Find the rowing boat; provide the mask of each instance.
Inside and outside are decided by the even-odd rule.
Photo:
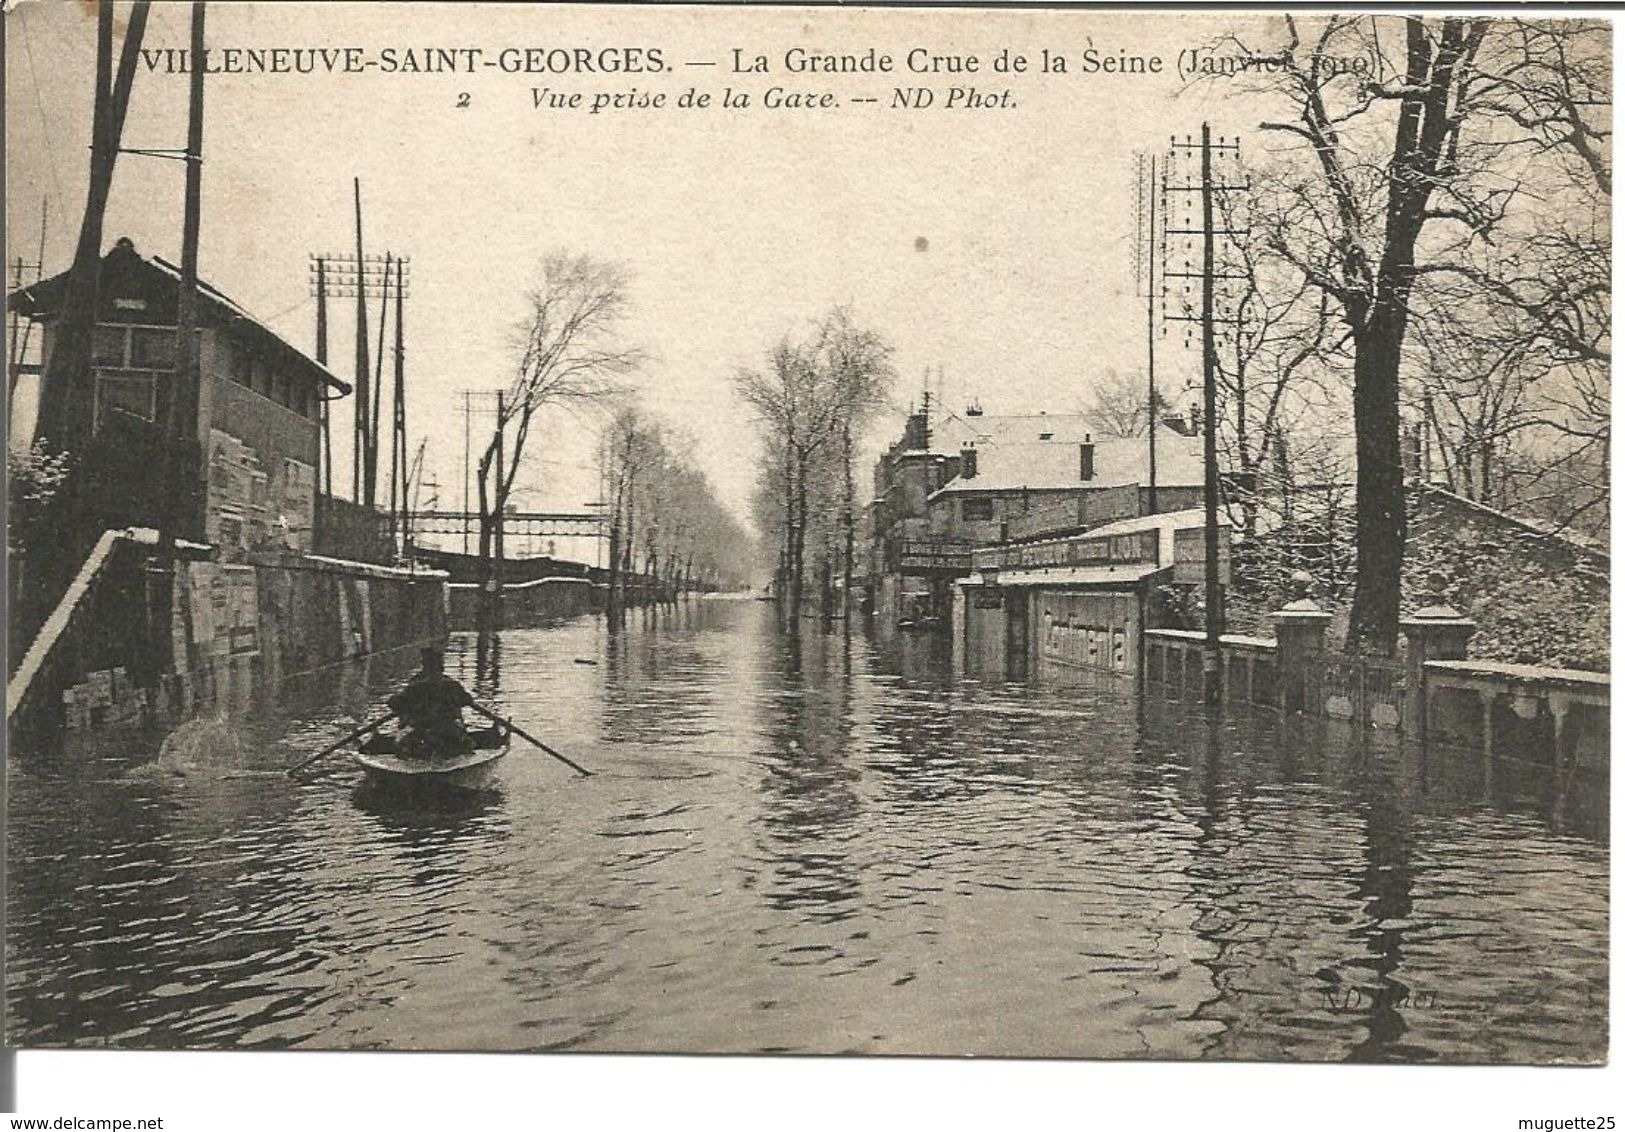
[[[508,738],[505,729],[491,728],[470,733],[475,745],[473,749],[452,751],[442,755],[401,754],[397,736],[378,736],[365,743],[355,757],[371,783],[396,789],[478,791],[490,788],[495,778],[500,760],[507,754]]]

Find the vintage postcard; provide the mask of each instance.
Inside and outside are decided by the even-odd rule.
[[[1612,26],[1557,13],[154,2],[13,5],[5,15],[9,448],[5,1042],[21,1049],[545,1051],[1596,1066],[1608,1058]]]

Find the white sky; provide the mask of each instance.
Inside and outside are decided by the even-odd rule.
[[[756,364],[776,337],[844,301],[897,345],[899,408],[917,399],[925,368],[944,368],[947,400],[957,408],[974,395],[990,413],[1074,410],[1101,369],[1143,366],[1144,311],[1133,293],[1133,154],[1211,121],[1220,135],[1248,129],[1260,114],[1208,87],[1182,94],[1178,76],[795,76],[777,70],[786,48],[904,54],[913,46],[992,57],[1005,46],[1034,58],[1044,46],[1074,59],[1087,47],[1161,55],[1170,69],[1180,48],[1203,45],[1242,18],[1157,13],[638,8],[612,9],[316,4],[210,5],[209,45],[411,47],[658,46],[673,72],[623,77],[502,75],[210,76],[207,91],[201,274],[292,340],[314,352],[314,305],[307,288],[307,253],[353,250],[351,177],[362,179],[368,251],[399,250],[413,257],[407,321],[411,444],[429,436],[428,466],[448,506],[460,502],[463,437],[458,390],[506,384],[508,327],[518,318],[523,288],[545,250],[562,246],[625,262],[633,275],[635,312],[626,331],[658,357],[641,378],[647,405],[693,435],[701,464],[741,516],[752,483],[750,423],[729,388],[736,368]],[[67,266],[83,206],[95,43],[90,5],[33,2],[11,13],[7,50],[8,256],[34,257],[42,198],[51,197],[47,271]],[[666,109],[598,115],[531,109],[530,88],[664,90],[672,100],[692,82],[718,96],[725,85],[760,92],[773,83],[883,100],[819,113]],[[179,259],[182,177],[180,163],[127,155],[119,163],[104,238],[130,235],[142,251]],[[524,507],[574,509],[596,495],[590,426],[556,412],[535,442]],[[175,148],[184,143],[186,76],[141,72],[135,86],[125,145]],[[891,88],[919,82],[1013,90],[1015,110],[890,110]],[[186,5],[155,3],[146,46],[183,48],[189,39]],[[354,347],[348,303],[338,302],[331,329],[333,368],[348,376]],[[776,74],[737,78],[724,65],[733,46],[770,55]],[[874,447],[896,434],[896,417],[870,437]],[[338,456],[335,482],[348,485],[348,455]],[[334,440],[349,436],[342,409]]]

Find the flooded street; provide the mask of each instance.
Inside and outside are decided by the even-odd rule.
[[[585,779],[523,744],[504,759],[499,791],[458,807],[401,806],[366,794],[346,756],[303,785],[277,772],[336,738],[402,670],[374,670],[372,682],[285,698],[285,711],[237,734],[204,728],[163,756],[15,757],[9,768],[9,1039],[20,1046],[235,1047],[849,1053],[1490,1062],[1601,1059],[1607,1046],[1607,813],[1550,815],[1538,783],[1484,771],[1469,755],[1363,752],[1268,718],[1209,727],[1196,711],[1113,682],[1062,688],[952,683],[942,641],[911,635],[885,647],[813,633],[793,657],[765,604],[714,600],[608,638],[595,619],[450,641],[447,671],[596,774]]]

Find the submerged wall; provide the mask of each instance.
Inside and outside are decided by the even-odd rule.
[[[355,658],[428,645],[443,646],[448,629],[445,575],[307,556],[282,562],[231,565],[203,562],[178,564],[174,576],[174,601],[170,603],[168,680],[160,680],[161,707],[185,716],[204,704],[233,701],[244,694],[274,695],[284,680],[313,674]]]
[[[171,725],[209,708],[238,711],[257,701],[274,701],[290,679],[321,676],[358,658],[428,645],[443,645],[449,628],[445,574],[294,555],[250,563],[221,563],[204,557],[209,547],[190,547],[193,558],[164,559],[150,543],[122,535],[54,618],[35,660],[13,674],[8,716],[14,743],[23,750],[49,750],[65,739],[138,724]]]
[[[593,611],[604,605],[604,588],[583,577],[561,576],[544,578],[504,586],[501,592],[501,625],[512,627],[532,622],[566,618]],[[460,627],[476,626],[487,601],[478,585],[452,583],[448,587],[451,622]]]

